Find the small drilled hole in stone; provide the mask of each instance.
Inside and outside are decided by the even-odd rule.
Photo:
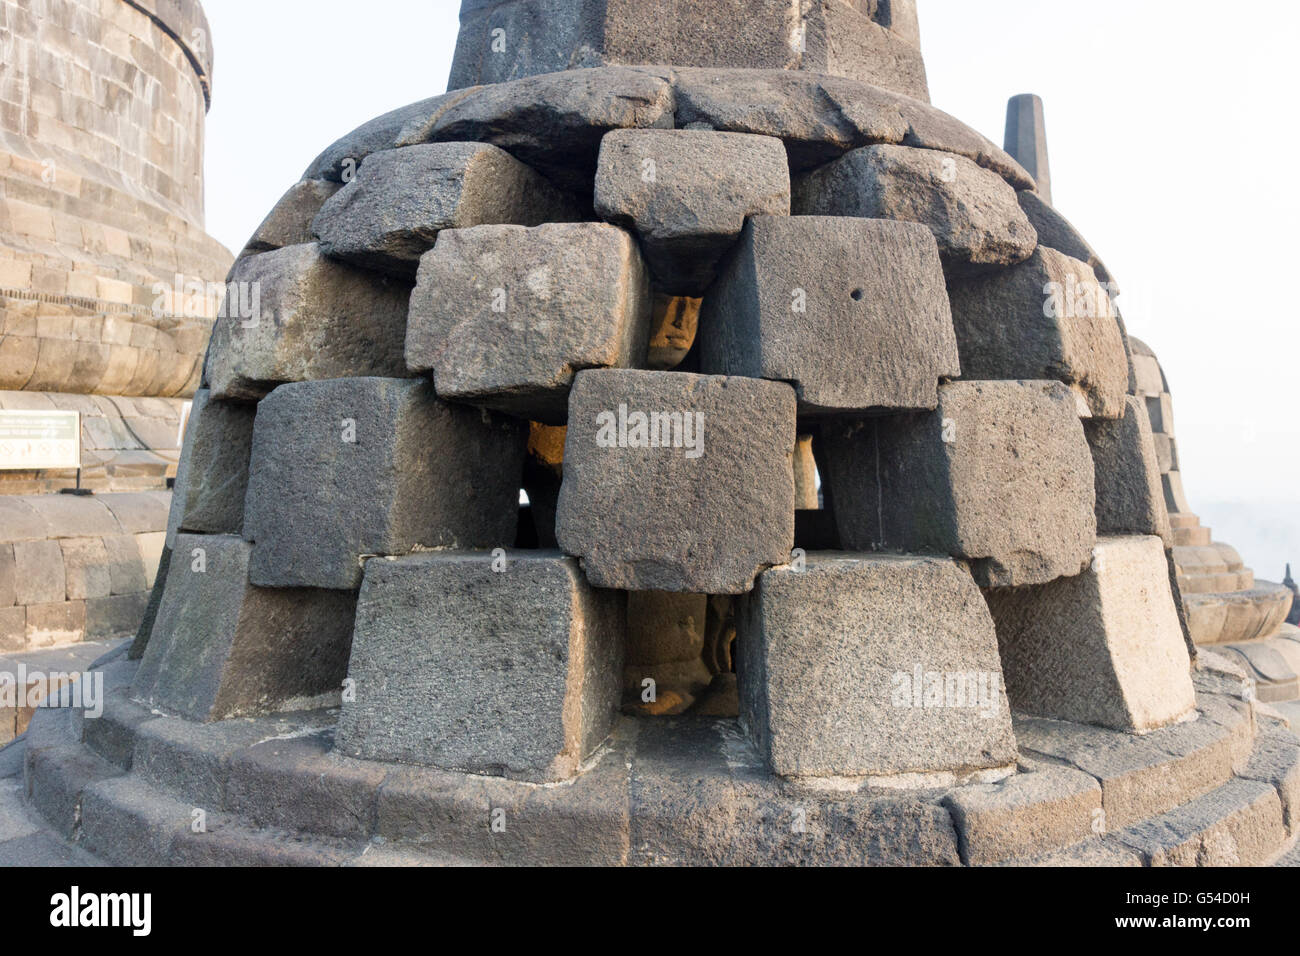
[[[854,289],[850,294],[851,298],[855,301],[861,301],[864,297],[865,294],[863,290],[859,288],[860,289]]]

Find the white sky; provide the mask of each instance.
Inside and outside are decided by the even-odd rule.
[[[1109,0],[920,0],[922,34],[933,102],[1001,144],[1007,97],[1033,91],[1045,99],[1055,203],[1097,249],[1125,291],[1121,301],[1130,331],[1156,349],[1171,382],[1184,480],[1191,506],[1265,578],[1280,580],[1284,560],[1300,561],[1300,500],[1295,469],[1300,460],[1300,298],[1288,284],[1296,275],[1297,222],[1300,217],[1300,68],[1300,5],[1288,0]],[[444,91],[457,29],[458,0],[205,0],[216,52],[214,103],[208,118],[207,221],[209,232],[235,251],[318,152],[339,136],[376,114]]]

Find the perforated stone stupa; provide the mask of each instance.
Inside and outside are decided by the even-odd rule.
[[[111,861],[173,863],[602,863],[1187,864],[1267,862],[1290,842],[1300,790],[1300,745],[1235,664],[1195,648],[1182,615],[1159,459],[1124,329],[1098,259],[1012,156],[927,102],[914,7],[903,0],[851,0],[667,3],[466,0],[450,92],[379,117],[326,148],[265,220],[230,274],[261,289],[258,320],[218,322],[187,439],[154,616],[127,658],[111,664],[106,718],[38,721],[26,752],[30,799],[70,838]]]

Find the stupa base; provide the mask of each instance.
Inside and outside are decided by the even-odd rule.
[[[1262,865],[1290,850],[1300,814],[1300,744],[1273,710],[1241,699],[1242,672],[1207,652],[1197,669],[1198,719],[1139,737],[1056,721],[1018,718],[1019,767],[1002,781],[904,789],[811,786],[770,776],[734,720],[693,718],[620,719],[609,742],[574,781],[548,786],[344,758],[333,752],[334,710],[200,724],[145,711],[125,696],[136,663],[119,660],[105,667],[106,709],[96,720],[68,710],[38,712],[27,737],[25,759],[26,801],[59,838],[105,862],[122,865],[435,865],[480,864],[571,865],[741,864],[854,865]]]

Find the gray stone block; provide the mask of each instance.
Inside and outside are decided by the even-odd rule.
[[[1075,769],[1042,764],[1029,773],[1018,773],[999,783],[972,785],[955,790],[944,800],[952,811],[961,840],[963,862],[969,865],[986,865],[1047,852],[1074,845],[1099,834],[1102,808],[1102,788],[1094,777]]]
[[[398,146],[432,142],[482,141],[502,147],[565,191],[582,195],[590,195],[602,139],[609,130],[625,128],[673,128],[673,93],[668,70],[610,67],[555,73],[477,88],[435,119],[410,123],[401,135]]]
[[[554,552],[522,552],[508,556],[503,570],[491,555],[463,553],[421,554],[391,561],[369,560],[359,604],[349,675],[356,683],[355,701],[345,699],[335,742],[343,754],[543,782],[570,778],[608,735],[619,697],[625,607],[621,595],[590,588],[574,561]]]
[[[703,306],[698,338],[701,372],[789,381],[797,391],[801,415],[887,409],[934,409],[939,379],[960,374],[957,347],[934,239],[922,225],[854,218],[763,216],[751,219]]]
[[[1129,378],[1127,357],[1109,294],[1086,264],[1042,246],[1025,263],[987,275],[950,281],[949,292],[964,378],[975,380],[1000,379],[1057,379],[1077,390],[1087,401],[1093,417],[1117,418],[1123,416]]]
[[[821,470],[844,548],[946,554],[969,561],[976,580],[983,587],[1020,586],[1077,574],[1088,564],[1096,538],[1093,466],[1072,393],[1059,383],[1039,382],[959,382],[940,386],[938,408],[933,412],[847,423],[824,423],[819,448],[826,465]]]
[[[238,534],[242,531],[244,500],[247,489],[249,461],[256,406],[234,402],[212,401],[209,389],[199,389],[195,393],[177,471],[167,524],[166,545],[172,548],[178,531],[218,534]]]
[[[578,218],[572,204],[541,176],[503,150],[485,143],[441,143],[412,146],[372,153],[359,168],[355,177],[323,205],[312,226],[326,255],[404,277],[414,276],[420,257],[432,247],[441,229],[505,223],[530,226]]]
[[[16,604],[16,570],[13,546],[10,541],[0,541],[0,608],[10,607]]]
[[[315,244],[303,244],[243,258],[231,270],[227,304],[234,293],[246,304],[256,305],[248,316],[235,311],[215,323],[206,366],[211,399],[260,400],[280,383],[370,375],[401,377],[407,374],[403,352],[410,284],[384,277],[326,258]]]
[[[236,536],[178,535],[163,596],[150,640],[131,687],[131,696],[143,704],[203,722],[319,706],[341,690],[346,671],[356,598],[353,592],[301,588],[263,589],[249,584],[248,571],[252,546]]]
[[[1014,709],[1029,714],[1141,733],[1179,721],[1191,713],[1196,703],[1190,675],[1191,665],[1169,586],[1163,544],[1157,537],[1110,537],[1099,539],[1090,567],[1082,574],[1031,588],[991,591],[987,597],[997,627],[1009,695]]]
[[[247,242],[241,256],[274,250],[288,246],[311,243],[313,239],[311,225],[323,204],[341,188],[341,183],[323,179],[308,179],[295,184],[280,199]]]
[[[67,598],[65,563],[59,541],[55,540],[15,541],[13,545],[15,564],[15,603],[21,605],[32,605],[61,602]]]
[[[1030,256],[1038,244],[1037,234],[1018,204],[1015,191],[1003,178],[960,155],[893,145],[877,145],[851,151],[843,157],[795,180],[793,210],[796,215],[848,216],[918,222],[932,230],[945,265],[956,271],[977,271],[1020,263]]]
[[[596,587],[717,594],[749,591],[756,573],[789,560],[794,530],[793,450],[796,436],[794,390],[784,383],[668,372],[597,370],[579,372],[572,392],[556,533],[563,550],[583,559],[583,569]]]
[[[250,569],[252,582],[262,587],[318,587],[351,590],[361,585],[363,555],[402,555],[421,548],[508,546],[513,543],[518,515],[518,497],[527,437],[527,425],[438,400],[429,382],[368,378],[282,385],[259,405],[252,446],[250,477],[245,507],[244,536],[255,544]]]
[[[147,608],[150,592],[141,591],[134,594],[116,595],[86,599],[85,640],[103,640],[131,636],[137,633]]]
[[[1139,399],[1127,397],[1127,412],[1121,420],[1091,419],[1083,422],[1094,464],[1097,525],[1099,534],[1158,535],[1167,545],[1173,543],[1160,478],[1160,468],[1145,407]]]
[[[789,170],[784,146],[778,138],[706,131],[626,129],[611,131],[602,142],[595,187],[595,210],[601,218],[635,230],[645,250],[657,287],[670,294],[701,295],[712,281],[718,259],[738,238],[747,217],[761,215],[789,216],[791,207]]]
[[[66,598],[71,599],[103,598],[111,594],[111,577],[109,556],[102,538],[67,538],[56,542],[62,551],[66,583]]]
[[[635,240],[623,230],[596,222],[527,227],[503,225],[444,230],[433,249],[422,258],[408,317],[406,359],[410,370],[432,371],[437,394],[444,399],[466,402],[536,421],[562,425],[567,416],[568,394],[577,369],[607,367],[639,367],[645,363],[652,303],[648,276]]]
[[[449,82],[449,90],[477,83],[498,83],[524,76],[609,64],[659,64],[805,71],[851,77],[922,100],[929,100],[925,69],[918,44],[878,23],[858,3],[820,2],[792,5],[786,0],[714,0],[708,4],[676,6],[670,10],[638,0],[600,0],[579,4],[566,0],[518,0],[494,5],[471,3],[462,5],[461,27]]]
[[[770,570],[759,576],[753,594],[742,600],[737,619],[738,664],[742,724],[775,774],[791,777],[871,777],[921,773],[965,773],[1014,765],[1016,752],[991,617],[970,574],[950,559],[829,553],[809,556],[805,567],[789,566]]]

